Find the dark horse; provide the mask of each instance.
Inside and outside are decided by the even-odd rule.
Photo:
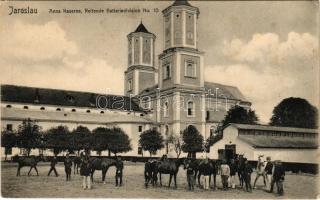
[[[20,172],[21,168],[26,166],[30,166],[30,171],[29,169],[28,176],[29,176],[32,169],[34,168],[37,174],[37,176],[39,176],[38,171],[36,166],[39,161],[43,161],[44,160],[43,156],[31,156],[29,157],[19,157],[17,163],[18,161],[18,165],[17,172],[16,176],[20,176]]]
[[[157,170],[160,175],[160,186],[162,186],[161,175],[164,174],[168,174],[170,175],[169,184],[168,186],[170,187],[171,181],[173,176],[174,179],[175,187],[177,187],[176,180],[177,174],[180,166],[185,164],[184,163],[185,158],[177,158],[179,159],[171,160],[161,160],[157,162]]]
[[[106,174],[110,166],[116,166],[117,161],[115,159],[107,158],[90,158],[91,176],[91,180],[93,183],[93,177],[95,170],[101,170],[102,172],[102,180],[105,185],[105,180]]]
[[[211,182],[211,176],[213,176],[214,186],[214,190],[216,187],[216,176],[218,171],[219,165],[219,161],[208,159],[208,162],[204,162],[203,160],[194,160],[193,162],[195,171],[195,175],[194,176],[196,181],[197,178],[198,182],[198,185],[201,186],[200,180],[201,176],[201,175],[208,176],[209,176],[209,186]]]
[[[244,185],[245,179],[244,174],[245,162],[245,158],[243,154],[239,154],[236,160],[237,168],[238,175],[240,184],[241,189]]]
[[[73,160],[74,164],[74,174],[77,174],[75,173],[79,174],[79,170],[81,163],[81,157],[77,156],[73,158],[75,159]]]
[[[157,165],[157,160],[148,160],[145,164],[144,172],[145,180],[145,187],[147,188],[150,181],[151,181],[152,185],[155,186],[157,182],[157,172],[158,174]]]

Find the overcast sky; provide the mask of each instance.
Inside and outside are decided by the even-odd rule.
[[[109,87],[108,93],[123,94],[123,73],[127,66],[127,40],[126,35],[135,29],[142,20],[148,30],[156,35],[156,56],[163,50],[163,27],[162,12],[123,14],[48,14],[48,9],[113,8],[148,8],[151,12],[155,8],[162,10],[172,3],[168,1],[142,2],[135,1],[131,2],[122,1],[118,2],[107,1],[89,2],[80,1],[74,2],[50,2],[0,2],[0,61],[1,71],[0,75],[1,83],[83,91],[101,92],[105,93]],[[292,96],[306,98],[314,105],[319,101],[318,77],[319,73],[318,58],[319,54],[318,43],[318,3],[314,1],[272,1],[268,2],[256,1],[243,2],[229,1],[191,1],[190,3],[200,9],[200,14],[198,22],[199,50],[205,51],[205,80],[220,83],[237,86],[246,97],[253,103],[253,107],[261,120],[265,122],[269,121],[273,107],[284,98]],[[38,8],[39,15],[14,15],[8,16],[9,10],[8,6],[22,7],[26,6]]]

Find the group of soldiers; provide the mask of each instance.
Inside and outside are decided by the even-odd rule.
[[[273,193],[275,183],[277,187],[277,193],[280,197],[284,194],[283,184],[285,175],[285,170],[280,160],[271,161],[271,157],[267,157],[266,161],[262,161],[263,156],[259,156],[256,168],[256,177],[252,188],[251,184],[251,175],[253,172],[253,168],[245,157],[243,161],[243,165],[240,166],[238,161],[232,159],[228,162],[224,159],[218,169],[218,173],[221,177],[222,187],[223,190],[228,190],[229,188],[236,189],[235,179],[237,172],[240,180],[241,187],[243,186],[241,182],[244,181],[246,192],[252,192],[253,189],[256,189],[256,184],[259,178],[262,177],[264,182],[265,187],[267,192]],[[194,190],[194,170],[192,165],[192,161],[189,159],[186,164],[187,182],[188,182],[189,190]],[[209,189],[208,177],[204,176],[203,181],[203,189]],[[202,161],[205,162],[207,158]]]
[[[82,185],[83,189],[91,189],[92,185],[91,181],[91,169],[92,167],[90,161],[90,156],[87,152],[82,152],[80,155],[80,161],[81,159],[80,166],[80,174],[83,178]],[[73,161],[67,153],[64,160],[64,165],[66,177],[66,181],[71,181],[71,173],[72,169]],[[121,162],[121,158],[119,155],[117,158],[117,164],[115,165],[122,165],[122,166],[116,166],[116,178],[115,176],[116,182],[116,186],[122,186],[122,180],[123,163]],[[50,168],[48,174],[49,177],[52,171],[54,172],[56,177],[60,176],[59,175],[55,167],[58,162],[58,160],[56,156],[55,156],[51,159],[50,164]]]

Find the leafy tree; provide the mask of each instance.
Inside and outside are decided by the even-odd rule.
[[[93,150],[97,151],[98,154],[101,155],[101,152],[105,150],[108,150],[108,145],[110,137],[110,133],[109,133],[111,130],[104,127],[98,127],[92,131],[94,140]]]
[[[7,160],[7,156],[10,152],[11,149],[16,146],[17,138],[14,132],[5,130],[1,132],[1,146],[5,148],[5,160]]]
[[[70,148],[70,133],[68,127],[60,125],[60,126],[50,128],[50,129],[46,131],[46,135],[44,136],[45,146],[47,148],[52,149],[53,153],[56,155],[57,155],[61,152]]]
[[[271,117],[270,121],[270,125],[275,126],[286,126],[290,127],[311,128],[317,128],[318,115],[318,111],[316,107],[312,106],[307,100],[301,98],[297,98],[291,97],[283,100],[274,108],[272,117]]]
[[[254,110],[248,109],[248,110],[240,106],[238,106],[236,105],[227,112],[227,114],[222,122],[222,127],[224,127],[230,123],[250,124],[257,124],[258,120],[258,118]]]
[[[154,153],[164,147],[164,140],[161,134],[155,128],[144,131],[140,136],[139,143],[142,149],[150,152],[150,157],[152,153]]]
[[[170,135],[167,139],[168,144],[172,144],[173,148],[173,149],[177,155],[177,158],[179,158],[180,154],[181,156],[182,148],[182,138],[176,135]]]
[[[201,152],[203,149],[203,137],[199,132],[194,126],[190,125],[182,132],[183,141],[182,148],[183,151],[188,153],[188,156],[195,157],[196,153],[197,152]]]
[[[86,127],[80,125],[75,129],[72,132],[72,149],[76,150],[79,152],[80,150],[84,150],[89,151],[91,148],[92,150],[93,142],[93,137],[89,129]]]
[[[116,155],[118,153],[122,153],[130,151],[132,149],[131,147],[130,140],[128,136],[121,128],[115,127],[111,129],[110,128],[109,135],[108,150]]]
[[[24,120],[21,125],[18,126],[17,137],[17,146],[20,148],[22,148],[26,149],[28,157],[30,155],[31,149],[41,147],[41,126],[38,126],[35,121],[33,121],[29,119],[25,120]]]

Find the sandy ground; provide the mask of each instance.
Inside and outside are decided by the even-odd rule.
[[[258,182],[257,187],[252,193],[248,193],[239,188],[226,191],[219,189],[215,191],[205,191],[197,187],[193,192],[187,190],[185,171],[180,167],[177,180],[178,188],[176,189],[167,187],[168,183],[168,175],[163,175],[163,187],[149,187],[147,190],[144,186],[144,181],[143,172],[144,168],[143,164],[125,163],[124,175],[123,180],[125,184],[121,187],[116,187],[114,178],[115,168],[110,168],[107,175],[107,181],[105,185],[101,182],[101,172],[97,171],[94,176],[95,182],[91,190],[84,190],[81,188],[82,180],[79,175],[72,175],[72,180],[66,183],[63,165],[62,162],[58,164],[57,169],[60,176],[56,177],[52,174],[49,178],[47,175],[49,168],[49,163],[39,163],[38,167],[39,173],[37,177],[35,171],[32,171],[32,176],[28,177],[27,174],[29,168],[22,168],[21,173],[21,177],[16,177],[16,163],[2,163],[1,180],[1,193],[3,197],[91,197],[114,198],[188,198],[192,199],[197,198],[231,198],[235,199],[244,198],[261,198],[265,199],[278,198],[316,198],[318,193],[317,182],[318,176],[310,175],[303,175],[287,174],[284,185],[285,193],[284,197],[279,197],[275,194],[271,194],[264,191],[262,186],[263,182],[261,178]],[[221,188],[221,183],[219,175],[217,181],[218,188]],[[255,179],[253,174],[252,179]]]

